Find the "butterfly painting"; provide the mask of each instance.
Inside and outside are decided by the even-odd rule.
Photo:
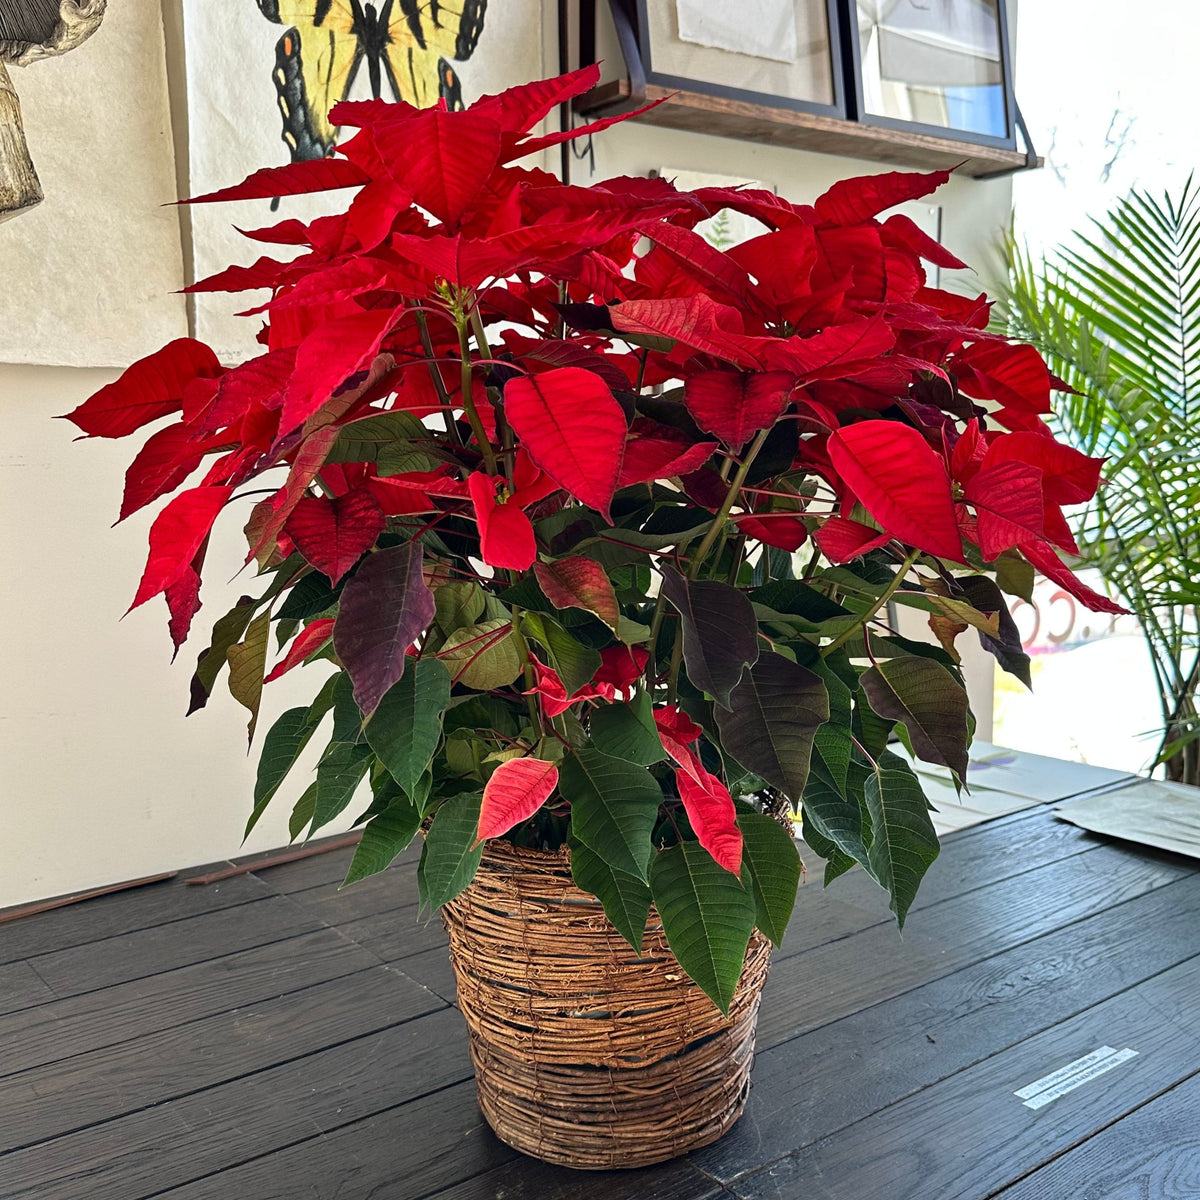
[[[256,0],[267,20],[289,26],[277,43],[273,76],[283,123],[282,136],[294,161],[317,159],[331,154],[337,135],[327,116],[333,105],[348,96],[364,64],[372,97],[380,98],[385,80],[391,98],[424,108],[442,99],[451,110],[464,107],[460,81],[451,63],[470,59],[482,31],[487,0],[382,0],[378,4],[362,0]]]

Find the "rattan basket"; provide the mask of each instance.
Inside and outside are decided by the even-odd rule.
[[[475,882],[443,909],[458,986],[458,1003],[468,1025],[480,1109],[498,1137],[516,1149],[549,1162],[585,1169],[637,1167],[663,1161],[719,1139],[740,1117],[747,1097],[759,1001],[768,966],[770,944],[755,931],[728,1019],[684,973],[668,948],[656,913],[652,909],[640,959],[608,921],[598,901],[572,884],[568,851],[535,851],[489,842]]]

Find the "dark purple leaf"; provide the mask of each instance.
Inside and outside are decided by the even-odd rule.
[[[372,715],[386,692],[403,676],[406,650],[427,629],[435,616],[434,596],[422,578],[422,553],[419,543],[412,541],[371,554],[343,589],[333,633],[334,649],[351,678],[355,700],[364,717]]]
[[[784,793],[798,807],[808,778],[812,745],[817,730],[829,717],[829,700],[821,677],[776,653],[763,654],[743,676],[732,692],[730,709],[715,709],[723,748],[744,766]]]
[[[730,693],[738,683],[745,665],[754,663],[758,657],[757,623],[751,603],[745,595],[729,585],[714,581],[690,581],[672,567],[663,565],[662,570],[662,592],[679,613],[683,624],[683,653],[688,677],[695,686],[711,694],[722,707],[730,708]]]
[[[968,762],[967,696],[965,690],[946,668],[931,659],[914,656],[881,662],[864,672],[860,681],[871,708],[878,716],[905,724],[916,756],[927,762],[945,765],[955,772],[960,780],[965,780]]]

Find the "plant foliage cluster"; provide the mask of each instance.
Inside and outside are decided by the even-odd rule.
[[[790,917],[801,867],[784,814],[802,808],[806,840],[828,860],[827,879],[858,861],[887,891],[901,923],[938,844],[916,774],[888,744],[894,731],[916,755],[964,777],[971,722],[954,639],[970,627],[1010,671],[1028,671],[1001,589],[1027,594],[1035,566],[1093,605],[1110,603],[1076,582],[1057,554],[1075,550],[1061,507],[1093,496],[1100,463],[1053,440],[1044,423],[1053,381],[1037,352],[987,331],[989,302],[928,287],[922,262],[963,265],[904,217],[878,215],[942,184],[946,174],[889,174],[839,183],[810,207],[754,190],[677,190],[667,179],[621,178],[575,187],[517,160],[612,122],[541,136],[531,132],[554,107],[595,84],[592,68],[485,98],[461,113],[376,102],[338,104],[332,118],[359,131],[332,158],[263,170],[204,201],[356,189],[344,212],[304,224],[292,218],[246,236],[293,252],[225,270],[192,290],[267,291],[258,358],[225,369],[205,345],[181,339],[136,364],[70,415],[87,436],[121,437],[161,420],[129,469],[122,516],[176,491],[155,521],[135,606],[164,593],[177,647],[195,615],[210,529],[225,508],[238,508],[264,586],[219,619],[193,678],[193,708],[204,705],[223,670],[254,731],[263,684],[305,664],[333,664],[310,705],[285,711],[263,738],[252,826],[310,740],[327,740],[318,766],[291,819],[294,837],[314,833],[347,809],[365,779],[372,794],[350,880],[381,870],[425,827],[420,894],[438,907],[469,883],[488,838],[570,851],[573,874],[636,948],[653,902],[680,963],[722,1008],[728,1005],[754,925],[778,943]],[[760,220],[769,232],[725,251],[704,242],[693,226],[729,208]],[[924,612],[941,644],[906,641],[888,623],[892,602]]]

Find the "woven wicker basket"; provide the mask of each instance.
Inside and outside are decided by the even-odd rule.
[[[458,986],[458,1004],[468,1024],[480,1109],[497,1135],[512,1147],[543,1160],[583,1169],[638,1167],[663,1161],[719,1139],[741,1115],[748,1092],[757,1011],[768,965],[770,944],[755,931],[728,1019],[678,967],[652,909],[640,959],[607,920],[598,901],[572,884],[568,852],[531,851],[489,842],[476,881],[443,909]]]

